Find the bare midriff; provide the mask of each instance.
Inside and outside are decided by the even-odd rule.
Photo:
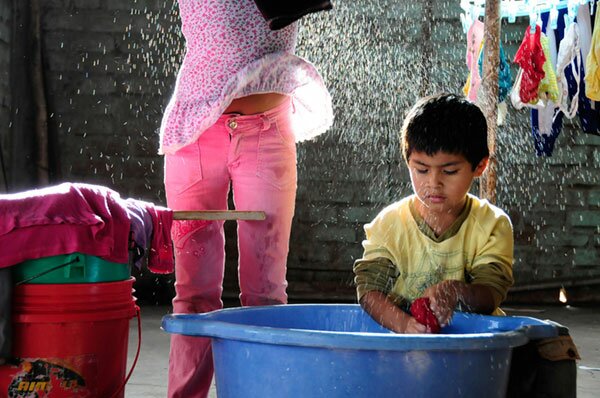
[[[279,105],[285,101],[288,96],[283,94],[275,93],[264,93],[262,94],[255,94],[240,98],[234,99],[225,111],[224,113],[236,113],[244,115],[248,115],[265,112]]]

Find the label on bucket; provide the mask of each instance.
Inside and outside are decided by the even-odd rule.
[[[63,358],[19,358],[12,364],[5,366],[0,366],[0,396],[4,396],[5,391],[8,398],[77,398],[96,397],[96,387],[97,362],[93,354],[75,357]]]

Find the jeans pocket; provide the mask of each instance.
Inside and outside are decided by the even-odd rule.
[[[165,186],[166,190],[178,194],[184,192],[202,180],[201,152],[197,141],[181,149],[174,154],[170,155],[165,155]]]
[[[296,147],[293,132],[287,128],[280,128],[280,123],[272,123],[270,128],[261,132],[259,138],[257,152],[257,176],[279,189],[283,189],[290,186],[295,186],[297,182],[296,160]]]

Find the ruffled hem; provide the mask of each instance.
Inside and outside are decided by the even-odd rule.
[[[182,94],[176,85],[175,92],[165,111],[160,130],[161,139],[160,154],[171,154],[197,140],[205,130],[215,123],[234,99],[253,94],[268,93],[278,93],[292,96],[295,110],[294,122],[295,126],[296,142],[309,140],[325,132],[333,124],[333,113],[331,97],[319,73],[311,63],[298,56],[288,53],[279,52],[266,55],[262,58],[249,64],[230,79],[224,86],[220,94],[211,100],[203,98],[182,98]]]

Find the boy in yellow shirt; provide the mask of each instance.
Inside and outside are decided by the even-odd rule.
[[[448,323],[456,309],[483,314],[504,314],[499,308],[513,282],[513,233],[509,217],[499,208],[468,193],[474,179],[482,175],[488,163],[487,123],[480,109],[462,97],[451,94],[440,94],[420,99],[409,112],[402,127],[401,149],[408,168],[414,193],[384,209],[373,221],[365,226],[364,255],[353,264],[359,303],[372,318],[387,328],[398,333],[430,333],[432,328],[417,321],[408,311],[411,303],[419,297],[428,297],[430,309],[441,328]],[[538,340],[514,349],[506,397],[530,397],[563,398],[576,396],[576,361],[579,357],[567,329],[557,324],[560,335],[556,338]]]
[[[402,127],[401,149],[409,170],[414,194],[387,207],[369,224],[365,226],[366,238],[363,242],[364,256],[355,262],[354,268],[358,299],[362,307],[378,322],[397,333],[425,333],[431,331],[406,312],[410,303],[419,297],[428,297],[431,309],[442,327],[447,324],[457,306],[467,311],[488,314],[500,314],[499,306],[513,282],[512,270],[513,256],[513,233],[509,217],[497,207],[468,193],[475,178],[481,176],[488,164],[487,123],[479,107],[463,98],[452,94],[441,94],[420,99],[409,112]]]

